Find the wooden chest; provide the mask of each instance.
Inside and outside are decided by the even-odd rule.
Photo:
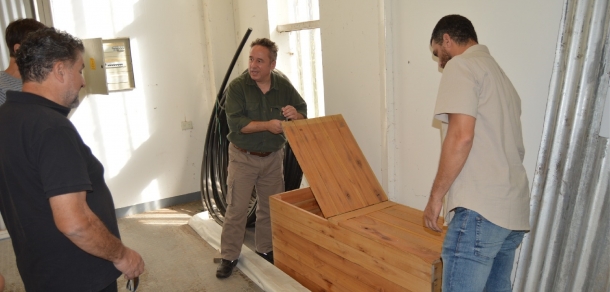
[[[311,187],[272,196],[270,200],[275,265],[312,291],[440,291],[442,270],[440,254],[444,233],[436,233],[425,228],[422,219],[423,212],[388,200],[384,192],[341,115],[313,119],[283,122],[284,131]]]

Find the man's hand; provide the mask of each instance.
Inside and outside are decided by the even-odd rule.
[[[461,171],[468,157],[473,144],[476,118],[465,114],[448,114],[449,123],[445,140],[443,141],[441,155],[438,170],[430,193],[430,197],[427,205],[424,211],[424,220],[427,227],[435,231],[442,232],[437,223],[442,205],[442,200]]]
[[[291,105],[287,105],[281,109],[282,111],[283,116],[287,119],[285,120],[295,120],[298,118],[296,109],[292,106]]]
[[[292,120],[303,119],[303,116],[297,112],[297,111],[293,106],[289,105],[286,106],[282,108],[282,113],[286,119],[287,120]]]
[[[144,271],[144,267],[145,265],[143,260],[139,254],[133,250],[127,247],[126,246],[124,251],[123,256],[114,262],[115,267],[124,274],[125,279],[132,279],[141,275]]]
[[[274,134],[278,134],[283,133],[283,130],[281,126],[281,122],[278,120],[274,119],[267,122],[267,130],[272,133]]]
[[[63,233],[66,237],[82,250],[92,255],[109,261],[113,263],[117,269],[124,273],[126,278],[131,279],[140,275],[144,270],[144,263],[140,255],[136,252],[123,245],[121,241],[108,230],[104,224],[91,210],[86,201],[86,191],[71,193],[54,196],[49,199],[55,223],[59,231]]]
[[[440,213],[442,206],[442,200],[438,199],[435,199],[431,196],[426,207],[424,211],[424,220],[426,227],[427,227],[434,231],[441,232],[442,230],[437,224]]]

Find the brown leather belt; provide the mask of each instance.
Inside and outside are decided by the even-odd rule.
[[[240,148],[234,144],[233,145],[234,147],[241,152],[248,154],[257,156],[261,157],[265,157],[268,156],[274,152],[256,152],[248,151],[244,149]]]

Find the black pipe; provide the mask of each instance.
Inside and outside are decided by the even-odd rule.
[[[238,47],[236,52],[232,60],[226,73],[224,78],[217,96],[217,101],[220,101],[225,88],[231,73],[240,54],[248,38],[252,31],[252,28],[248,28]]]

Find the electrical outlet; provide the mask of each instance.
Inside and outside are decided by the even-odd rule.
[[[193,129],[192,121],[183,121],[182,120],[181,125],[182,130],[186,130]]]

